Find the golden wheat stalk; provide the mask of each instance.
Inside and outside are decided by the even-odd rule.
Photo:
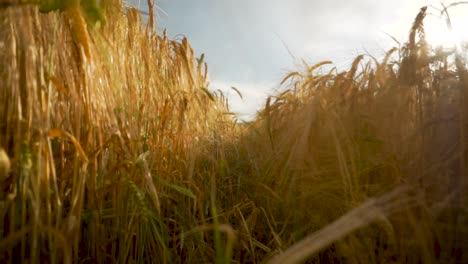
[[[81,11],[80,5],[78,0],[68,1],[70,2],[66,6],[65,13],[65,17],[69,19],[71,28],[72,39],[77,46],[79,51],[80,51],[82,47],[86,59],[90,59],[91,55],[90,53],[89,34],[85,20]],[[81,56],[81,52],[79,52],[80,56]],[[82,61],[84,59],[82,56]]]

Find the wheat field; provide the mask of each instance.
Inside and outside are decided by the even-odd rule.
[[[467,45],[449,51],[432,47],[425,41],[424,20],[427,10],[423,7],[410,26],[408,42],[390,50],[383,59],[367,54],[358,56],[346,71],[338,71],[330,60],[308,65],[284,77],[281,91],[269,97],[254,121],[240,123],[230,111],[227,97],[209,87],[208,68],[203,56],[196,58],[187,38],[173,40],[153,27],[153,12],[146,23],[136,9],[124,8],[120,0],[99,1],[67,1],[0,1],[0,262],[5,263],[468,263],[467,149],[468,97]]]

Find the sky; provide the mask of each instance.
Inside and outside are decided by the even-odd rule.
[[[282,0],[158,0],[156,22],[159,32],[166,28],[170,38],[180,39],[185,35],[194,49],[197,57],[203,52],[209,67],[210,89],[215,90],[220,89],[228,96],[232,111],[238,114],[239,119],[250,120],[265,102],[266,97],[281,89],[279,85],[281,80],[288,72],[299,70],[303,60],[310,65],[329,59],[334,62],[338,69],[346,69],[359,54],[368,53],[378,57],[397,44],[389,35],[401,42],[405,42],[412,22],[422,6],[430,4],[440,7],[440,1],[424,0]],[[146,0],[128,0],[127,3],[145,11],[147,10]],[[442,31],[445,26],[442,19],[433,19]],[[243,100],[229,87],[236,87],[243,95]],[[442,37],[434,33],[433,39]],[[429,12],[439,15],[435,9]],[[442,1],[448,5],[450,1]]]

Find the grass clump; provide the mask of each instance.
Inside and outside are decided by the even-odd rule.
[[[106,24],[86,18],[86,10],[77,2],[70,9],[40,13],[40,6],[9,5],[0,8],[1,79],[5,85],[0,94],[0,143],[0,257],[5,262],[95,263],[134,262],[187,263],[210,262],[258,263],[403,262],[467,262],[466,197],[466,119],[467,67],[465,49],[450,51],[432,48],[426,43],[423,24],[426,9],[421,9],[411,29],[407,44],[390,50],[381,60],[368,55],[357,56],[348,71],[338,72],[328,60],[292,73],[283,79],[284,90],[267,100],[264,108],[253,122],[241,125],[232,118],[224,95],[208,91],[207,68],[203,56],[196,58],[186,38],[176,41],[154,31],[151,20],[145,28],[137,9],[123,9],[120,1],[101,1],[97,11],[105,18]]]

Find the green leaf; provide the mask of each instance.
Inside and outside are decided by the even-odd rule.
[[[189,189],[175,184],[170,183],[158,177],[154,177],[156,180],[164,186],[182,194],[190,198],[195,199],[196,199],[196,197],[192,191],[192,190]]]
[[[99,8],[97,2],[96,4],[96,0],[81,0],[81,6],[84,13],[84,15],[87,21],[93,23],[91,24],[95,24],[99,22],[105,23],[105,19],[101,9]]]
[[[40,0],[39,3],[39,11],[42,13],[47,13],[52,11],[56,11],[58,10],[63,11],[65,6],[64,3],[64,1],[60,0]]]
[[[103,14],[96,1],[97,0],[81,0],[80,5],[84,16],[89,23],[94,24],[98,22],[105,23],[105,18]],[[41,0],[33,3],[39,3],[39,11],[42,13],[46,13],[54,11],[63,11],[67,8],[66,1],[70,0]]]

